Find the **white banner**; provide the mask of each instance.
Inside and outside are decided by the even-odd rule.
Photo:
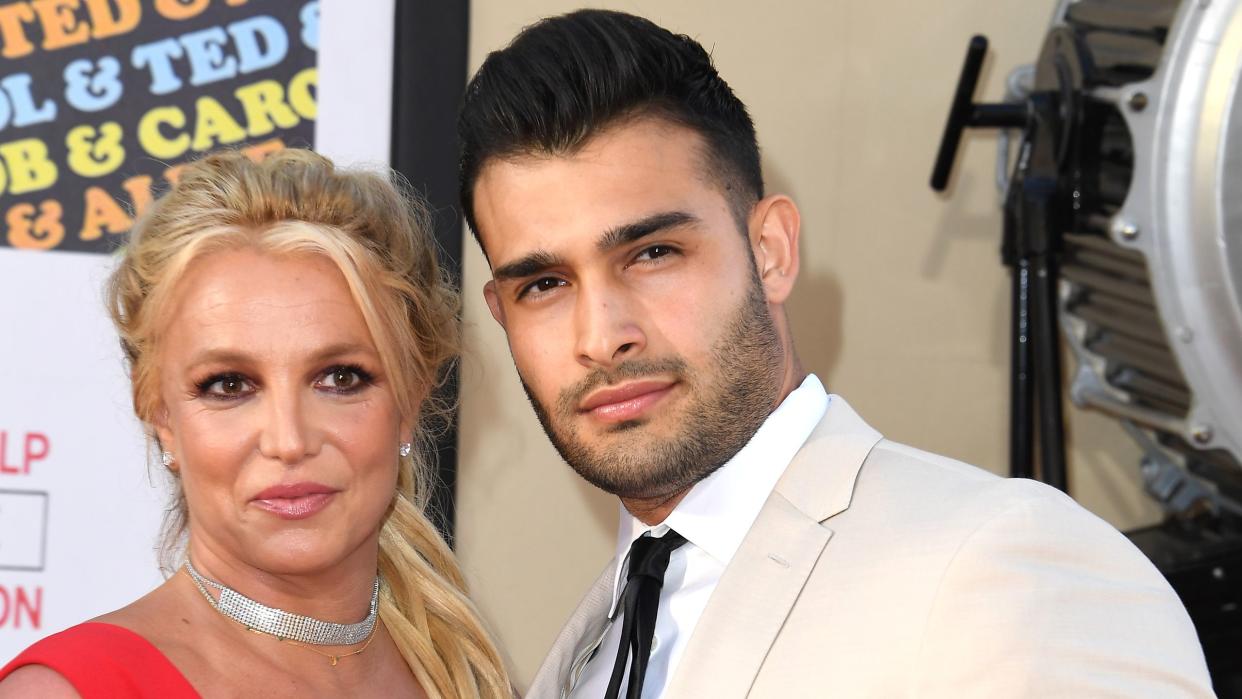
[[[154,549],[166,492],[159,466],[148,471],[144,438],[131,407],[130,390],[116,336],[104,309],[102,286],[112,259],[107,255],[80,253],[50,253],[0,249],[0,661],[6,661],[26,646],[45,635],[129,603],[160,582]]]

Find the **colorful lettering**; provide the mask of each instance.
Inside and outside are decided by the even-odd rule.
[[[120,79],[121,63],[115,56],[103,56],[93,62],[86,58],[75,60],[66,66],[63,76],[66,84],[65,99],[73,108],[86,112],[93,112],[111,107],[117,103],[123,94],[123,85]]]
[[[183,56],[182,46],[176,39],[168,38],[156,42],[135,46],[131,53],[131,64],[138,69],[148,68],[151,76],[149,91],[156,95],[168,94],[179,90],[182,84],[173,67],[172,61]]]
[[[125,161],[125,151],[122,145],[123,128],[116,122],[106,122],[97,127],[86,125],[80,125],[70,130],[66,137],[67,163],[71,171],[84,177],[99,177],[113,172]]]
[[[315,120],[317,112],[317,102],[313,92],[317,84],[317,69],[313,67],[304,69],[295,75],[291,80],[288,87],[287,97],[290,105],[298,115],[305,119]]]
[[[36,432],[30,432],[25,435],[24,442],[23,467],[23,472],[29,474],[33,463],[44,459],[48,456],[50,448],[50,443],[46,435]]]
[[[312,138],[306,124],[317,117],[317,69],[288,63],[292,52],[302,61],[307,49],[318,50],[320,0],[273,4],[242,12],[224,12],[226,7],[246,6],[248,0],[0,0],[0,59],[12,72],[0,72],[0,133],[7,129],[18,132],[0,141],[0,197],[13,197],[0,208],[0,247],[105,251],[114,247],[107,240],[130,230],[134,217],[149,209],[164,180],[175,185],[188,156],[232,145],[256,160],[285,147],[285,131],[296,130],[299,145]],[[60,50],[70,55],[62,60],[40,54]],[[135,40],[108,41],[134,34]],[[182,21],[191,26],[169,31]]]
[[[138,0],[84,0],[88,10],[92,27],[92,37],[97,40],[120,35],[133,30],[138,24],[141,18],[141,6]],[[114,3],[117,9],[116,15],[111,12]]]
[[[3,48],[0,53],[4,58],[19,58],[33,53],[34,47],[27,36],[24,24],[35,20],[35,13],[28,3],[22,2],[17,2],[0,6],[0,39],[3,43]]]
[[[179,157],[190,147],[190,135],[183,133],[171,138],[164,136],[160,128],[165,125],[177,129],[185,128],[186,116],[179,107],[170,106],[155,108],[147,112],[140,120],[137,134],[140,145],[147,154],[160,159],[171,159]]]
[[[9,245],[15,248],[43,250],[54,248],[64,239],[65,230],[61,220],[63,208],[58,201],[50,199],[42,202],[37,209],[29,203],[21,203],[10,208],[6,216],[8,231],[7,237]]]
[[[208,7],[210,0],[155,0],[155,10],[164,17],[171,20],[182,20],[191,18],[198,15]]]
[[[19,586],[16,591],[15,600],[14,628],[22,628],[22,613],[25,612],[28,621],[33,629],[39,629],[41,625],[42,599],[42,587],[35,588],[35,594],[33,604],[28,596],[26,588]]]
[[[283,87],[275,80],[265,80],[237,89],[234,93],[243,106],[249,135],[253,137],[265,135],[272,132],[278,127],[287,129],[296,126],[301,120],[285,101]]]
[[[209,96],[202,96],[196,102],[196,119],[192,147],[196,151],[206,151],[217,145],[226,145],[240,142],[246,138],[246,131],[241,126],[216,99]]]
[[[24,612],[28,624],[34,629],[41,629],[42,597],[42,587],[35,587],[33,600],[24,586],[18,586],[11,592],[6,586],[0,586],[0,627],[9,626],[16,629],[22,628],[22,616]]]
[[[47,146],[42,140],[29,138],[0,144],[0,160],[3,160],[8,176],[8,192],[15,195],[41,190],[53,185],[57,181],[58,170],[55,164],[49,159]],[[5,190],[0,183],[0,192]]]
[[[48,98],[36,107],[32,86],[33,82],[29,73],[19,73],[0,79],[0,86],[3,90],[0,100],[4,104],[0,109],[0,129],[4,128],[11,113],[13,126],[20,127],[53,121],[57,114],[57,105]]]
[[[191,70],[190,77],[190,85],[199,86],[235,77],[237,73],[237,59],[232,56],[225,56],[224,49],[228,38],[223,27],[213,27],[205,30],[188,33],[180,37],[179,41],[186,50]]]
[[[302,7],[299,13],[299,18],[302,25],[300,36],[304,46],[314,51],[318,51],[319,25],[319,5],[318,0],[313,0]]]
[[[49,51],[87,42],[90,30],[88,26],[80,22],[74,12],[79,6],[78,0],[34,0],[31,4],[40,21],[44,34],[43,49]]]
[[[269,16],[262,15],[231,23],[228,27],[228,32],[236,47],[240,72],[246,74],[269,68],[278,64],[286,57],[288,50],[288,36],[281,23]]]
[[[98,240],[105,231],[109,233],[123,233],[129,230],[133,221],[116,200],[99,186],[87,187],[85,194],[85,214],[82,228],[79,234],[79,239],[85,241]]]

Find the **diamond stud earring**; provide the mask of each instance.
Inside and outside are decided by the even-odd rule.
[[[171,452],[167,451],[161,451],[161,461],[164,467],[171,467],[174,462],[175,464],[175,457]]]
[[[408,442],[404,442],[400,444],[399,453],[401,457],[408,457],[412,452],[412,444]]]

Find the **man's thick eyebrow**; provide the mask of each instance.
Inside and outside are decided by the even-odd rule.
[[[597,248],[603,253],[620,246],[666,229],[691,223],[696,223],[701,219],[689,213],[680,211],[672,211],[652,215],[638,221],[625,224],[609,230],[603,234],[597,243]],[[550,268],[562,265],[564,260],[549,252],[542,250],[538,250],[497,268],[493,272],[493,277],[497,282],[530,277]]]
[[[618,247],[672,227],[699,222],[699,218],[689,213],[681,211],[671,211],[653,215],[635,222],[622,225],[605,232],[597,244],[597,249],[602,252],[607,252]]]
[[[497,281],[503,281],[528,277],[550,268],[560,265],[564,262],[552,253],[542,250],[538,250],[497,268],[493,272],[493,278]]]

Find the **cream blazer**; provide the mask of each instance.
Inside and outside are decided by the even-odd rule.
[[[1031,480],[1003,479],[976,468],[883,439],[836,395],[826,414],[781,478],[719,582],[667,686],[666,698],[919,697],[1213,697],[1201,646],[1183,605],[1155,567],[1123,535],[1057,490]],[[564,697],[576,666],[588,657],[606,628],[615,561],[599,577],[559,635],[526,695],[534,699]]]

